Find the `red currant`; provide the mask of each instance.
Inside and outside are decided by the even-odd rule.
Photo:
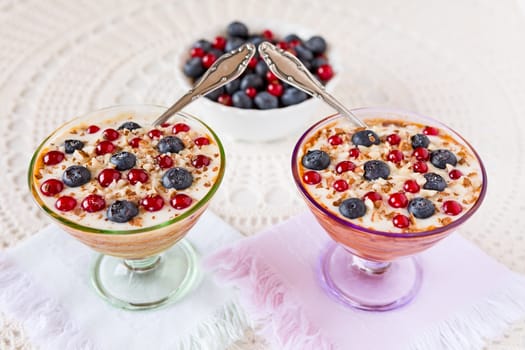
[[[169,168],[173,165],[173,161],[171,157],[167,155],[158,155],[156,158],[158,164],[161,169],[164,169]]]
[[[249,87],[245,89],[245,92],[247,96],[253,99],[257,95],[257,91],[256,89],[252,87]]]
[[[356,147],[357,148],[353,148],[349,150],[349,156],[356,159],[359,157],[360,152],[358,148]]]
[[[294,47],[302,43],[301,42],[301,41],[297,39],[293,39],[295,40],[292,40],[288,43],[289,47]]]
[[[88,134],[92,134],[98,132],[100,129],[101,128],[95,125],[91,125],[89,126],[88,126],[87,130],[86,130]]]
[[[428,126],[426,126],[423,131],[423,134],[428,135],[435,136],[439,134],[439,129],[434,127]]]
[[[395,193],[390,195],[388,199],[388,201],[389,205],[395,208],[405,208],[408,204],[408,200],[404,193],[398,192],[400,193]]]
[[[43,195],[48,196],[53,196],[59,193],[63,190],[64,186],[62,182],[60,180],[54,179],[48,179],[41,184],[40,189]]]
[[[56,202],[55,201],[55,206],[58,210],[63,211],[69,211],[75,208],[77,203],[77,202],[74,197],[68,196],[63,196],[59,198],[58,198]]]
[[[413,171],[419,173],[426,173],[428,170],[428,166],[425,162],[421,161],[417,161],[419,162],[414,163],[413,167]]]
[[[226,38],[222,36],[216,36],[212,45],[215,49],[222,50],[224,50],[226,45]]]
[[[202,58],[202,63],[203,67],[207,69],[211,67],[216,60],[217,59],[215,55],[211,53],[206,53]]]
[[[132,147],[135,148],[138,148],[142,139],[139,137],[136,137],[132,139],[127,143]]]
[[[348,189],[349,187],[348,182],[342,179],[338,179],[340,180],[335,181],[333,185],[333,187],[336,191],[341,192],[342,192]]]
[[[349,171],[353,171],[355,168],[356,167],[354,163],[350,161],[340,161],[335,167],[336,172],[339,174]]]
[[[444,202],[442,207],[444,212],[448,215],[455,216],[461,213],[463,209],[461,205],[461,204],[456,201],[452,200],[449,200]]]
[[[232,106],[233,103],[232,100],[231,96],[227,94],[223,94],[219,96],[217,102],[226,106]]]
[[[267,29],[263,31],[262,34],[263,37],[268,40],[272,40],[273,38],[273,32],[270,30]]]
[[[248,64],[248,68],[252,69],[256,69],[254,68],[256,67],[258,62],[257,58],[253,57],[249,60]]]
[[[192,165],[196,168],[201,168],[210,164],[211,160],[210,158],[204,155],[197,155],[196,157],[192,159]]]
[[[429,158],[429,152],[426,148],[422,147],[418,147],[414,150],[413,155],[419,161],[427,161]]]
[[[317,69],[317,74],[321,80],[326,81],[330,80],[333,76],[333,71],[331,66],[327,64],[326,64],[319,66]]]
[[[367,199],[373,202],[380,201],[382,200],[382,197],[378,192],[370,191],[363,196],[363,200],[365,200]]]
[[[162,131],[157,129],[153,129],[148,132],[148,136],[152,139],[159,138],[162,136]]]
[[[387,158],[387,160],[396,164],[401,162],[404,158],[404,156],[402,152],[398,150],[392,150],[388,153]]]
[[[404,183],[403,188],[406,192],[412,193],[416,193],[419,192],[420,188],[419,184],[414,180],[408,180]]]
[[[343,143],[343,140],[340,135],[333,135],[328,138],[328,142],[329,144],[334,146],[339,145]]]
[[[392,145],[398,145],[400,143],[401,139],[401,137],[397,134],[389,134],[386,139],[389,144]]]
[[[65,157],[64,153],[63,153],[59,151],[48,151],[43,157],[43,163],[46,165],[55,165],[61,162]]]
[[[210,143],[208,138],[206,137],[199,137],[194,140],[195,145],[200,146],[209,145]]]
[[[116,150],[116,146],[111,142],[109,141],[102,141],[96,145],[96,151],[97,155],[101,155],[114,152]]]
[[[145,183],[147,182],[149,178],[148,174],[145,170],[141,169],[132,169],[128,172],[127,177],[130,184],[134,185],[139,182],[141,183]]]
[[[288,48],[288,44],[285,42],[281,42],[283,41],[277,43],[277,47],[278,47],[283,50],[289,49]]]
[[[269,70],[266,74],[266,78],[269,84],[270,83],[274,83],[279,81],[277,77],[270,71]]]
[[[119,138],[120,135],[118,131],[114,129],[108,128],[103,131],[103,136],[106,140],[111,141],[113,141]]]
[[[192,202],[192,198],[185,194],[179,193],[181,194],[177,194],[171,198],[170,203],[172,207],[178,210],[181,210],[186,208],[190,206]]]
[[[456,180],[462,177],[463,175],[463,174],[460,170],[454,169],[450,171],[449,176],[452,180]]]
[[[102,187],[108,187],[111,183],[116,182],[121,178],[121,174],[118,170],[110,168],[101,171],[98,175],[98,181]]]
[[[186,132],[190,130],[190,128],[187,124],[183,123],[178,123],[174,125],[172,129],[172,133],[177,134],[180,132]]]
[[[144,198],[140,201],[140,203],[144,208],[146,210],[150,212],[160,211],[159,210],[164,206],[164,202],[163,198],[159,195],[151,195]]]
[[[392,220],[394,226],[398,228],[406,228],[410,225],[410,221],[408,217],[404,215],[400,214],[398,214],[394,216]]]
[[[322,179],[321,175],[318,172],[314,171],[308,171],[303,174],[303,180],[306,184],[313,185],[320,183]]]
[[[274,83],[269,84],[267,87],[267,91],[272,95],[279,97],[282,95],[284,90],[282,85],[274,82]]]
[[[106,203],[103,197],[99,195],[93,194],[91,194],[84,198],[85,199],[81,202],[81,206],[83,210],[90,213],[99,211],[105,208]]]
[[[164,128],[166,128],[170,126],[171,124],[167,122],[165,122],[160,125],[160,126]]]
[[[204,56],[205,54],[204,50],[203,49],[199,47],[194,47],[196,48],[192,48],[190,52],[191,57],[198,57],[200,58]]]

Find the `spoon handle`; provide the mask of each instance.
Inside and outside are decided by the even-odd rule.
[[[366,127],[366,124],[358,118],[348,109],[333,96],[326,91],[324,86],[313,76],[297,57],[265,41],[260,44],[258,49],[261,56],[265,61],[271,72],[277,77],[283,81],[313,96],[321,99],[340,113],[348,117],[356,124],[361,127]]]
[[[250,60],[256,54],[256,47],[251,43],[247,43],[235,50],[224,54],[218,58],[193,87],[170,107],[159,117],[152,123],[155,127],[167,121],[173,115],[190,103],[199,98],[225,85],[240,76],[245,70]]]

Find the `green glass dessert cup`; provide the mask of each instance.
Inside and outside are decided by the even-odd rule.
[[[222,181],[225,168],[225,153],[221,142],[212,129],[195,117],[180,112],[176,117],[198,127],[204,131],[212,144],[218,146],[215,182],[205,189],[206,194],[177,216],[148,225],[119,228],[115,224],[108,229],[86,224],[60,213],[47,202],[38,183],[38,171],[42,165],[42,158],[47,146],[60,134],[78,125],[86,126],[101,123],[105,120],[123,115],[130,120],[140,119],[152,121],[166,110],[165,107],[150,105],[132,105],[111,107],[92,112],[68,122],[57,129],[42,142],[33,155],[29,168],[28,181],[30,190],[37,204],[58,226],[84,244],[101,253],[96,259],[91,272],[92,283],[98,294],[115,306],[126,309],[135,310],[156,308],[179,300],[195,287],[199,280],[198,255],[189,242],[183,238],[196,223],[207,207]]]

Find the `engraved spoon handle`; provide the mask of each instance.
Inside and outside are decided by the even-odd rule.
[[[240,76],[245,70],[250,60],[256,54],[256,47],[251,43],[247,43],[235,50],[224,54],[218,58],[195,85],[184,95],[178,100],[153,122],[154,127],[163,123],[180,110],[190,103],[203,96],[223,86]]]
[[[313,96],[321,99],[340,113],[348,117],[356,124],[361,127],[368,127],[365,123],[358,118],[348,109],[333,96],[326,91],[324,86],[313,76],[297,57],[265,41],[260,44],[258,49],[261,56],[266,63],[269,69],[276,77],[289,84]]]

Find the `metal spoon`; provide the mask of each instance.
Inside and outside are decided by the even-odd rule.
[[[152,123],[155,127],[167,121],[173,115],[195,100],[223,86],[240,76],[245,70],[250,60],[256,54],[256,47],[251,43],[247,43],[235,50],[224,54],[218,58],[193,87],[170,107],[159,117]]]
[[[278,78],[287,83],[301,90],[314,97],[319,98],[339,112],[339,113],[348,117],[356,124],[361,127],[368,127],[365,123],[358,118],[332,95],[326,92],[325,88],[308,70],[297,57],[265,41],[260,44],[258,48],[260,54],[273,74]]]

